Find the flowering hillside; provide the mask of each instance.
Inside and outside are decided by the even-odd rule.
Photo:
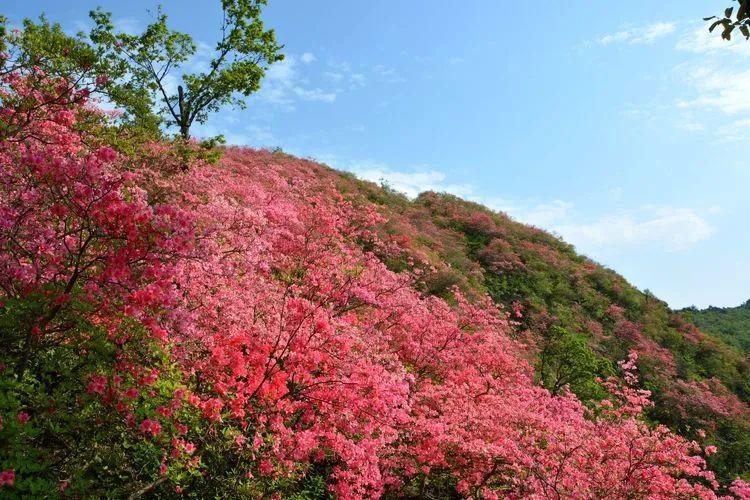
[[[416,286],[424,292],[448,298],[446,292],[456,285],[468,296],[490,296],[495,303],[502,305],[516,323],[513,335],[525,342],[524,356],[536,369],[536,380],[556,395],[571,389],[585,405],[595,404],[608,396],[598,380],[616,373],[616,363],[634,350],[638,352],[641,386],[650,390],[655,405],[645,410],[648,420],[664,424],[689,439],[704,440],[719,450],[708,459],[710,466],[726,482],[739,475],[750,476],[750,360],[746,354],[695,327],[648,292],[640,292],[618,274],[576,253],[572,246],[539,229],[517,223],[504,215],[447,194],[423,193],[413,202],[392,191],[345,176],[339,188],[367,199],[389,219],[381,228],[381,237],[401,243],[411,257],[427,264]],[[384,260],[395,270],[403,268],[403,261],[386,256]]]
[[[719,430],[679,427],[688,420],[663,415],[681,411],[706,427],[718,412],[733,422],[746,422],[747,406],[719,378],[693,378],[654,332],[666,309],[655,299],[636,294],[621,278],[590,263],[550,236],[447,196],[426,194],[414,203],[311,162],[265,151],[229,148],[218,164],[196,162],[185,171],[164,144],[145,144],[126,155],[84,126],[99,114],[87,104],[88,94],[51,81],[40,85],[12,75],[5,76],[0,178],[0,322],[4,349],[0,355],[0,492],[1,496],[308,498],[445,497],[498,498],[715,498],[721,494],[750,499],[750,487],[741,479],[718,482],[707,463],[718,449],[709,441]],[[664,334],[710,345],[701,361],[717,355],[733,370],[745,365],[690,325],[666,317]],[[706,404],[706,418],[695,417],[697,404]],[[684,405],[659,408],[661,397]],[[651,307],[654,324],[641,319]]]

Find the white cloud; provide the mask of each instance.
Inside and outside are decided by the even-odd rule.
[[[675,50],[681,52],[685,62],[675,65],[664,80],[669,83],[672,100],[654,99],[649,104],[632,105],[621,113],[642,123],[662,120],[662,124],[690,134],[703,133],[714,138],[714,143],[737,143],[750,139],[750,132],[741,117],[750,111],[750,72],[747,68],[747,61],[750,56],[750,44],[738,35],[730,41],[723,40],[718,32],[708,33],[708,22],[688,23],[676,39]],[[631,40],[625,35],[619,35],[622,39]]]
[[[266,72],[265,78],[271,82],[277,82],[286,85],[290,85],[297,76],[296,65],[296,58],[292,55],[287,55],[284,59],[271,65]]]
[[[328,61],[327,65],[330,69],[322,74],[326,77],[325,78],[337,84],[348,84],[350,89],[354,89],[358,87],[363,87],[366,83],[366,78],[364,74],[353,69],[350,63],[346,62]]]
[[[709,128],[703,123],[714,123],[710,130],[717,143],[732,144],[739,144],[750,139],[750,120],[743,118],[750,110],[750,72],[747,68],[747,59],[750,55],[750,44],[738,35],[730,41],[723,40],[717,32],[709,33],[706,25],[702,24],[690,30],[678,41],[676,48],[699,56],[699,62],[685,63],[677,66],[675,70],[681,83],[681,88],[688,91],[675,101],[676,106],[691,117],[678,125],[681,129],[693,132]],[[716,117],[716,112],[732,118],[728,122],[725,117]],[[701,117],[698,121],[692,117],[693,113]]]
[[[574,207],[572,203],[559,200],[554,200],[549,202],[537,204],[529,210],[524,213],[524,221],[539,227],[554,227],[562,221],[571,217],[571,212]]]
[[[724,113],[731,115],[750,112],[750,94],[748,90],[750,86],[750,70],[739,70],[735,71],[724,69],[718,69],[712,66],[705,65],[701,66],[681,66],[683,81],[692,87],[697,93],[696,97],[677,100],[677,106],[683,108],[691,108],[695,107],[719,110]]]
[[[668,252],[681,251],[713,235],[714,228],[699,211],[688,208],[664,206],[643,206],[636,209],[607,213],[593,219],[587,218],[576,211],[574,203],[558,200],[538,203],[497,199],[476,199],[493,209],[506,212],[518,221],[536,226],[553,232],[559,235],[566,241],[573,244],[585,253],[594,255],[605,249],[638,248],[643,249],[650,248]],[[719,211],[719,207],[712,207],[706,212],[711,215],[716,215]]]
[[[718,30],[711,33],[708,31],[708,27],[705,23],[701,23],[688,31],[680,38],[676,45],[678,50],[699,54],[730,53],[750,56],[750,44],[742,37],[738,35],[733,37],[730,41],[722,39]]]
[[[610,189],[609,189],[607,193],[608,198],[614,200],[618,200],[622,198],[623,196],[624,191],[622,187],[618,186],[615,187]]]
[[[354,86],[364,86],[366,80],[364,75],[360,73],[354,73],[350,75],[350,81],[353,87]]]
[[[341,73],[335,72],[326,72],[325,71],[324,76],[330,80],[337,82],[341,81],[344,77],[345,76]]]
[[[584,249],[592,249],[606,247],[639,246],[650,246],[669,252],[683,250],[711,236],[715,230],[707,220],[693,209],[673,207],[644,207],[638,210],[605,215],[593,221],[584,223],[574,223],[570,222],[554,225],[553,229],[568,241]]]
[[[304,52],[300,57],[301,62],[305,64],[309,64],[317,60],[316,56],[312,53],[310,52]]]
[[[192,131],[196,137],[213,137],[222,134],[229,145],[245,145],[257,147],[265,147],[276,146],[280,144],[279,140],[268,126],[261,126],[253,124],[242,126],[235,115],[227,113],[219,120],[215,120],[211,123],[194,126]],[[227,123],[232,126],[228,126],[217,127],[216,122],[226,125]]]
[[[675,32],[676,28],[675,23],[669,22],[659,22],[645,26],[622,30],[614,33],[605,35],[599,38],[599,43],[603,45],[607,45],[615,43],[640,44],[649,44],[653,43],[657,40]]]
[[[417,167],[412,169],[401,171],[392,169],[386,165],[373,162],[363,161],[353,163],[351,170],[362,179],[380,183],[383,182],[392,188],[407,195],[411,198],[415,198],[419,193],[427,191],[445,192],[460,196],[469,196],[472,192],[472,186],[465,184],[456,184],[446,183],[446,175],[442,172],[436,170]]]
[[[701,123],[697,122],[681,122],[677,124],[678,128],[679,128],[688,132],[701,132],[705,130],[705,126]]]
[[[320,88],[308,88],[306,79],[301,76],[297,57],[288,54],[283,60],[274,64],[267,70],[263,84],[257,95],[258,100],[278,106],[287,111],[293,111],[295,98],[307,101],[313,101],[331,103],[336,100],[336,92],[324,90]],[[298,59],[308,64],[313,63],[315,59],[313,53],[305,53]]]
[[[550,229],[557,224],[567,220],[571,217],[571,212],[574,207],[572,203],[557,199],[543,202],[537,202],[518,200],[511,200],[503,198],[474,196],[471,200],[482,204],[496,211],[504,212],[522,222],[536,226],[541,228]]]
[[[127,34],[132,35],[137,34],[140,29],[140,23],[137,19],[129,17],[124,17],[122,18],[118,18],[113,21],[114,27],[116,32],[123,32]]]
[[[388,83],[399,83],[407,81],[394,69],[381,64],[378,64],[373,67],[373,71],[380,77],[380,79]]]
[[[416,166],[404,169],[395,169],[382,162],[369,159],[356,160],[346,159],[330,154],[318,154],[313,156],[316,160],[329,165],[334,168],[351,172],[361,179],[377,183],[383,183],[413,199],[422,192],[428,191],[445,192],[464,197],[470,198],[473,192],[472,186],[467,184],[458,184],[447,182],[447,175],[443,172],[423,166]]]
[[[332,92],[326,92],[318,88],[310,89],[306,89],[299,87],[294,87],[293,90],[296,95],[304,100],[311,101],[329,102],[334,102],[336,98],[336,94]]]

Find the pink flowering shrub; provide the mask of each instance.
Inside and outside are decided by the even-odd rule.
[[[182,174],[155,161],[135,169],[127,157],[107,147],[91,147],[76,129],[85,102],[75,101],[25,124],[23,140],[4,139],[0,147],[0,328],[3,337],[0,413],[0,485],[24,496],[59,490],[74,496],[146,494],[249,497],[323,494],[322,487],[342,498],[405,496],[641,498],[715,498],[718,487],[702,456],[701,446],[644,421],[641,411],[651,404],[648,391],[638,388],[636,354],[620,364],[621,377],[602,381],[612,397],[589,409],[567,391],[555,396],[537,384],[507,314],[485,297],[470,301],[455,288],[446,291],[447,300],[418,291],[419,269],[391,272],[379,257],[395,248],[375,231],[385,220],[369,207],[352,202],[302,162],[279,165],[271,153],[230,148],[219,166],[197,165]],[[466,221],[471,230],[484,230],[487,218]],[[8,92],[25,92],[21,81],[7,81]],[[746,493],[746,484],[737,481],[731,488],[740,497]],[[513,316],[524,317],[520,301]]]
[[[45,81],[30,82],[11,73],[3,76],[1,114],[7,135],[0,144],[0,328],[3,340],[0,411],[3,421],[0,438],[2,468],[15,473],[14,487],[19,494],[34,495],[56,490],[60,481],[68,481],[69,492],[91,491],[93,480],[100,480],[106,490],[106,475],[99,475],[101,470],[126,459],[124,449],[108,441],[112,436],[127,435],[126,414],[145,414],[178,379],[163,378],[148,396],[127,399],[124,395],[129,388],[141,387],[142,374],[168,366],[164,348],[153,341],[149,324],[137,322],[135,310],[153,307],[154,314],[172,301],[172,263],[192,242],[192,231],[175,207],[150,203],[146,192],[138,186],[138,175],[122,169],[122,160],[113,149],[96,145],[80,128],[91,115],[83,91],[67,92],[51,100],[44,92],[58,83]],[[143,453],[156,455],[162,450],[154,448]],[[19,112],[20,101],[28,112]],[[87,449],[96,455],[80,452]]]
[[[750,499],[750,484],[745,481],[741,479],[736,479],[732,484],[729,489],[737,498],[743,500]]]

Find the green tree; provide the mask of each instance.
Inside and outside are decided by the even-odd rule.
[[[43,82],[59,81],[66,84],[44,89],[48,101],[35,103],[38,109],[77,99],[77,91],[85,89],[93,95],[117,104],[124,112],[118,121],[128,126],[130,131],[147,131],[152,134],[159,134],[159,119],[151,110],[152,106],[147,90],[127,81],[128,67],[124,61],[105,57],[104,47],[94,47],[82,32],[74,36],[68,35],[58,23],[51,23],[43,14],[36,22],[26,18],[19,30],[7,30],[7,19],[0,15],[0,75],[18,74],[27,78],[27,84],[43,86]],[[16,112],[23,113],[31,111],[22,106],[16,106]]]
[[[274,31],[265,29],[260,14],[267,0],[222,0],[223,17],[220,27],[220,36],[215,48],[215,52],[205,71],[179,74],[179,79],[175,74],[196,55],[197,46],[190,35],[168,28],[166,15],[159,7],[154,20],[140,35],[116,33],[110,13],[97,9],[89,14],[95,25],[89,36],[96,50],[106,58],[126,67],[127,72],[123,79],[131,88],[146,91],[158,115],[166,125],[178,127],[181,138],[189,140],[192,123],[204,123],[209,114],[226,105],[244,106],[244,99],[257,90],[268,66],[284,58],[280,52],[283,47],[276,42]],[[176,80],[178,84],[173,91],[168,82]]]
[[[589,347],[585,335],[573,333],[559,326],[552,326],[542,340],[538,364],[538,374],[543,385],[554,394],[559,394],[567,387],[584,401],[598,399],[603,393],[603,388],[596,382],[597,377],[607,371],[606,362],[598,357]]]

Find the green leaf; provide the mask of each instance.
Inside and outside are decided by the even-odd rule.
[[[733,7],[728,7],[730,8],[725,9],[724,13],[726,18],[730,18],[732,14],[733,10]]]
[[[735,27],[736,26],[726,21],[724,21],[723,24],[724,25],[724,29],[722,33],[722,38],[726,40],[731,40],[731,34]]]

